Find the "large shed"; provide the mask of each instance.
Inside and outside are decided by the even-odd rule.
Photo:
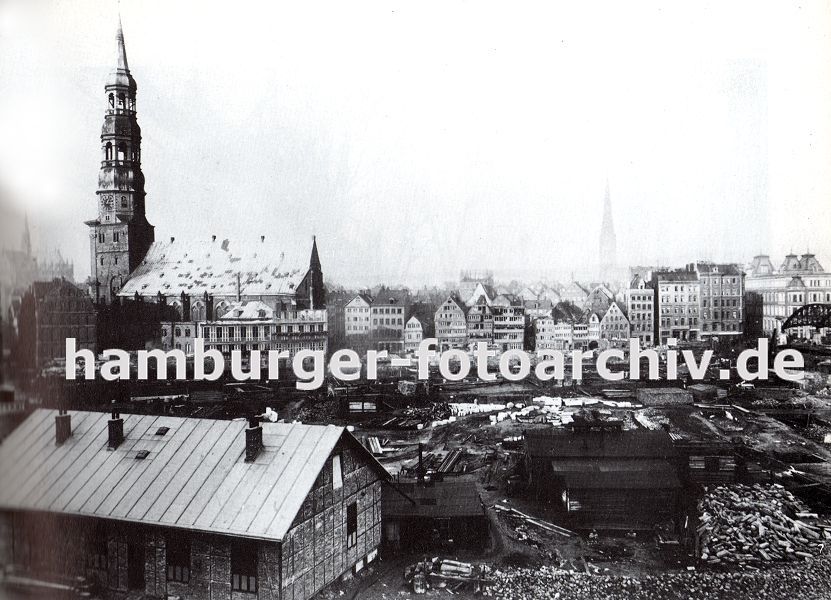
[[[676,517],[680,486],[674,460],[675,452],[669,435],[662,431],[594,431],[536,430],[525,433],[526,469],[530,491],[535,498],[553,503],[563,511],[563,517],[574,528],[623,529],[646,529]]]
[[[0,562],[14,574],[54,581],[85,577],[96,583],[103,597],[120,597],[133,589],[149,598],[228,599],[232,598],[304,599],[310,597],[346,572],[358,569],[376,556],[381,537],[381,481],[387,477],[385,469],[343,427],[134,415],[36,410],[0,446],[0,539],[15,541],[1,545]]]
[[[488,519],[473,477],[459,477],[451,480],[427,481],[416,480],[392,482],[383,486],[384,543],[392,549],[420,550],[462,547],[483,549],[488,537]]]

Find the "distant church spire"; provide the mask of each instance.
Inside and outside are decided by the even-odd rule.
[[[318,250],[316,242],[316,236],[313,236],[313,245],[311,253],[310,264],[310,268],[321,270],[321,263],[319,257]]]
[[[27,257],[31,257],[32,251],[31,237],[28,218],[28,213],[24,213],[24,230],[22,238],[22,249]]]
[[[608,280],[617,264],[616,249],[616,238],[613,221],[610,192],[610,186],[608,177],[607,176],[605,193],[603,213],[600,236],[599,259],[601,270],[601,276],[604,280]]]
[[[313,236],[313,245],[311,253],[309,268],[307,275],[309,286],[308,285],[309,297],[309,307],[313,309],[318,309],[325,308],[325,288],[323,280],[322,268],[318,252],[316,241],[316,236]]]

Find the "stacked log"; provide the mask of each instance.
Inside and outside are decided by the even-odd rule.
[[[777,484],[767,485],[756,484],[721,486],[709,491],[698,503],[699,524],[697,531],[700,560],[705,564],[712,567],[757,566],[769,563],[811,559],[820,553],[826,540],[831,540],[831,527],[818,522],[816,514],[810,512],[802,502],[782,486]]]

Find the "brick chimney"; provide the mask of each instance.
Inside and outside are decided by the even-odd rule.
[[[113,410],[112,413],[111,418],[108,422],[108,449],[113,450],[117,448],[124,440],[124,429],[123,427],[124,423],[117,410]]]
[[[71,435],[71,418],[65,409],[59,409],[58,415],[55,416],[56,436],[56,445],[62,445]]]
[[[250,417],[248,426],[245,432],[245,454],[246,452],[245,462],[254,462],[256,458],[263,446],[262,428],[259,421],[258,417]]]

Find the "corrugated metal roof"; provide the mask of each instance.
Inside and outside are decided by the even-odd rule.
[[[484,516],[484,509],[474,480],[469,478],[461,478],[451,481],[439,481],[430,483],[412,482],[393,482],[383,487],[382,509],[385,517],[425,517],[432,518]]]
[[[557,430],[529,430],[525,432],[525,451],[532,457],[575,458],[664,458],[674,456],[675,452],[668,434],[663,431],[630,430],[617,432],[572,432]]]
[[[570,489],[675,489],[681,487],[675,469],[665,461],[649,461],[650,469],[638,470],[600,471],[576,471],[557,474],[562,476],[566,487]]]
[[[278,540],[285,535],[336,443],[347,433],[343,427],[299,424],[262,423],[264,448],[254,463],[244,463],[246,422],[124,414],[124,441],[116,450],[107,450],[109,413],[72,412],[72,437],[61,445],[55,445],[55,410],[38,409],[0,444],[0,509],[30,510],[99,517],[155,525],[162,525],[229,535]],[[134,458],[140,449],[150,452],[144,460]],[[160,427],[170,428],[164,436],[155,434]]]
[[[166,296],[179,296],[182,292],[192,296],[206,293],[217,296],[232,296],[237,294],[238,278],[240,295],[248,296],[292,295],[308,271],[308,260],[286,256],[284,252],[265,242],[244,243],[224,241],[183,240],[167,242],[154,242],[143,260],[119,292],[119,296],[128,297],[137,293],[141,296],[156,296],[159,292]]]

